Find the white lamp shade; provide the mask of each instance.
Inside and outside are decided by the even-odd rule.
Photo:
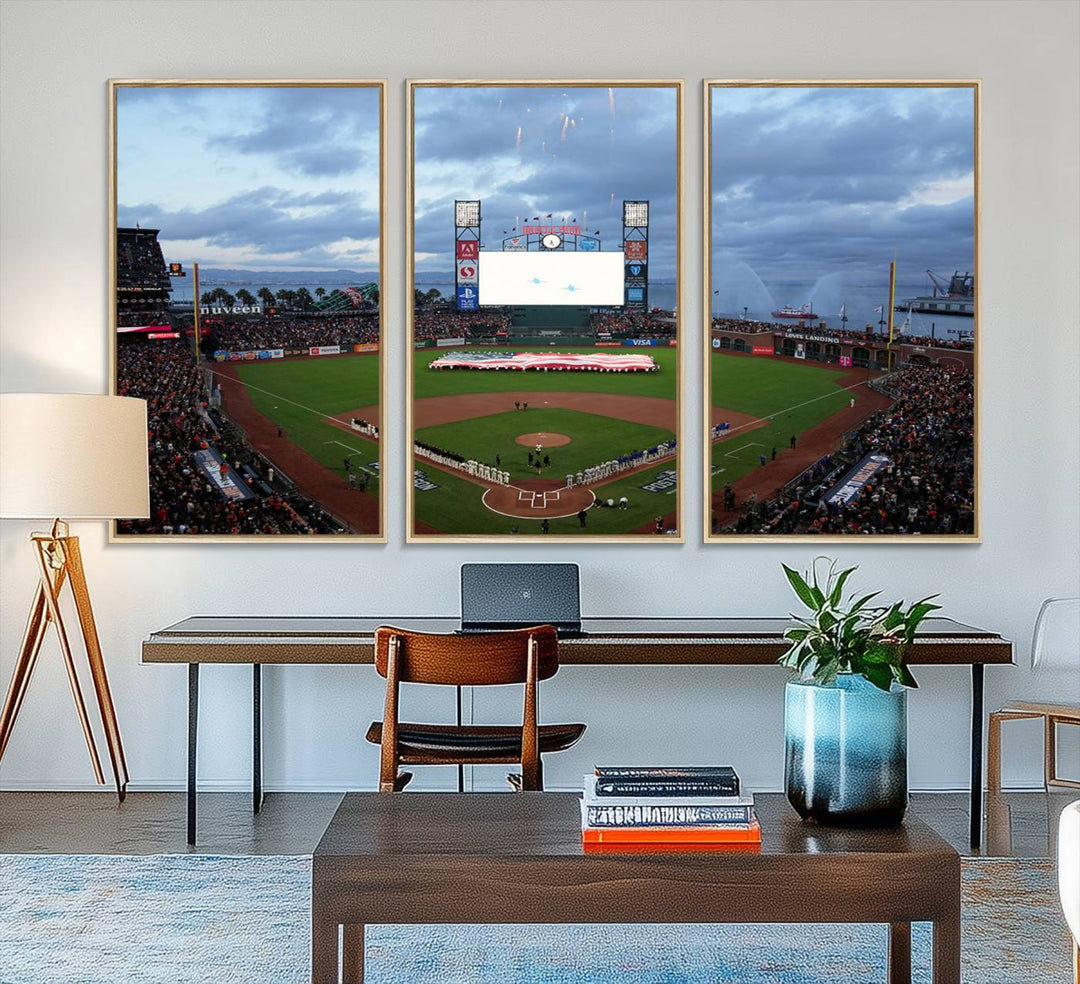
[[[7,518],[48,519],[56,517],[70,519],[148,518],[149,508],[146,401],[134,398],[81,394],[14,394],[0,394],[0,516]]]

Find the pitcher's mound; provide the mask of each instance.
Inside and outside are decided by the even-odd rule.
[[[521,445],[533,448],[538,444],[545,448],[564,446],[571,442],[571,438],[563,434],[538,432],[523,434],[515,438],[515,442]]]

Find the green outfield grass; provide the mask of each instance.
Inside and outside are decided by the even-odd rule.
[[[664,429],[574,410],[555,408],[531,408],[526,412],[512,411],[418,429],[415,436],[421,441],[459,453],[468,459],[495,466],[497,455],[501,456],[501,468],[510,472],[512,479],[538,477],[535,468],[529,466],[528,456],[533,447],[516,443],[515,438],[521,434],[539,432],[562,434],[571,438],[570,444],[543,449],[551,459],[551,466],[544,470],[542,477],[559,478],[623,454],[656,445],[675,436]]]
[[[481,501],[483,491],[479,486],[435,467],[421,458],[414,458],[414,466],[440,487],[429,491],[414,490],[415,514],[417,519],[448,535],[496,535],[512,533],[515,526],[521,535],[538,535],[542,533],[540,520],[520,519],[500,515],[487,509]],[[628,509],[590,508],[587,514],[586,527],[582,528],[576,516],[550,521],[549,535],[611,535],[625,533],[655,520],[655,516],[674,511],[677,497],[675,491],[652,493],[641,488],[666,470],[675,470],[674,462],[670,461],[595,489],[598,498],[617,500],[624,495],[628,500]]]
[[[851,395],[844,389],[860,379],[829,368],[788,362],[762,357],[749,357],[712,352],[711,405],[763,417],[774,417],[773,422],[742,434],[738,432],[712,446],[712,488],[716,490],[759,467],[761,453],[770,459],[774,446],[779,456],[789,449],[791,435],[798,436],[848,405]]]
[[[677,349],[669,347],[614,348],[552,346],[501,347],[484,347],[484,351],[510,352],[541,351],[601,354],[646,354],[652,356],[660,368],[658,372],[612,373],[588,372],[449,370],[429,370],[428,365],[451,350],[423,349],[414,351],[414,397],[419,398],[459,394],[495,392],[520,393],[559,391],[613,393],[675,399],[677,384]]]
[[[353,356],[299,359],[292,361],[265,360],[240,364],[237,370],[259,412],[272,421],[285,427],[292,442],[344,477],[344,457],[352,454],[354,467],[364,467],[371,475],[368,493],[378,494],[377,471],[369,464],[379,459],[378,445],[322,422],[321,417],[338,415],[379,402],[379,357],[372,355]]]

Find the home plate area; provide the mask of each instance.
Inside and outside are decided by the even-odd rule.
[[[569,488],[555,480],[546,479],[520,480],[516,485],[488,488],[483,495],[483,503],[491,511],[514,518],[547,519],[563,518],[576,515],[583,509],[589,508],[595,500],[595,496],[589,489],[581,487]]]

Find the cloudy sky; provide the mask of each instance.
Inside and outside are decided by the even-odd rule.
[[[375,88],[156,87],[118,90],[118,225],[159,228],[167,261],[196,261],[207,266],[273,270],[378,269],[379,99]]]
[[[854,285],[887,283],[889,263],[896,248],[900,282],[923,284],[927,267],[939,272],[973,269],[973,96],[971,88],[712,88],[712,170],[714,283],[747,263],[769,287],[782,282],[813,283],[825,275],[839,274]]]
[[[536,215],[575,218],[591,234],[600,231],[604,249],[621,248],[621,204],[624,199],[650,199],[650,277],[657,279],[674,278],[676,261],[677,113],[675,88],[541,87],[418,87],[415,91],[415,246],[417,271],[447,271],[453,268],[453,202],[457,199],[481,199],[485,248],[500,249],[504,230],[508,235],[516,223]]]

